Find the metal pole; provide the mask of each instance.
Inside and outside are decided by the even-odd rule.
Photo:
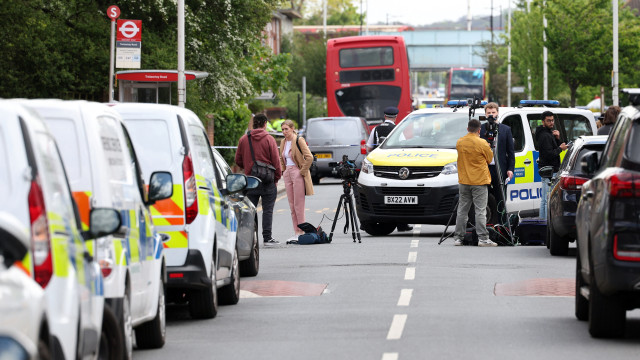
[[[527,70],[528,74],[527,78],[528,86],[528,99],[532,99],[532,91],[531,76],[531,72],[529,67]],[[530,1],[532,0],[527,0],[527,11],[528,15],[530,11]]]
[[[543,100],[548,100],[548,70],[547,66],[548,56],[548,51],[546,45],[546,33],[545,31],[547,27],[547,23],[545,13],[546,5],[546,1],[543,1],[543,46],[544,44],[543,51]]]
[[[366,0],[366,8],[367,12],[366,13],[366,22],[365,31],[366,35],[369,35],[369,26],[368,28],[369,20],[369,15],[368,0]]]
[[[110,57],[109,80],[109,102],[113,102],[114,98],[114,67],[115,45],[115,31],[116,23],[115,19],[111,19],[111,24],[110,49]]]
[[[618,75],[619,77],[618,68],[618,5],[618,0],[612,0],[613,6],[613,90],[612,97],[614,106],[619,106],[619,82]],[[602,112],[605,109],[601,109]]]
[[[509,40],[508,51],[508,91],[507,106],[511,106],[511,95],[512,93],[511,84],[511,39],[512,41],[511,34],[511,1],[509,1],[508,16],[508,36]],[[501,13],[501,17],[502,19],[502,15]]]
[[[185,43],[184,10],[184,0],[177,0],[178,32],[177,42],[178,46],[178,80],[177,84],[178,90],[178,106],[185,107],[186,99],[186,81],[184,73],[185,69]]]
[[[467,31],[471,31],[471,25],[472,21],[471,12],[471,0],[468,0],[467,3],[468,7],[467,18]]]
[[[324,39],[326,39],[327,33],[327,6],[328,0],[324,0],[323,3],[323,33]]]
[[[306,77],[303,76],[302,79],[302,89],[303,103],[302,108],[303,108],[302,112],[303,126],[306,126]]]

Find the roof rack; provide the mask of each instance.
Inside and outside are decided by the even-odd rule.
[[[447,102],[447,106],[451,107],[452,108],[457,108],[462,107],[469,106],[469,101],[471,100],[451,100]],[[483,106],[487,104],[487,101],[481,101],[480,105],[481,104]]]
[[[560,102],[556,100],[521,100],[518,107],[520,108],[525,107],[531,107],[539,105],[546,107],[558,107],[560,106]]]

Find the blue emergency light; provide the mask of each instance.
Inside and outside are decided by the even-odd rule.
[[[560,106],[560,102],[556,100],[520,100],[520,107],[530,107],[538,105],[541,105],[547,107],[556,107]]]
[[[451,100],[447,102],[447,106],[452,107],[459,107],[468,106],[469,104],[467,100]],[[484,106],[487,104],[487,101],[481,101],[481,105]]]

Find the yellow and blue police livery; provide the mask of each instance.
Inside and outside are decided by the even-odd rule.
[[[426,224],[446,224],[451,217],[458,195],[457,153],[455,147],[457,140],[467,133],[466,129],[469,118],[468,108],[457,106],[453,108],[415,110],[397,126],[379,148],[370,153],[364,161],[355,191],[357,211],[363,230],[373,235],[384,235],[393,231],[397,224],[415,223]],[[518,212],[523,216],[536,216],[540,202],[541,183],[537,165],[538,156],[533,131],[542,122],[541,114],[551,106],[557,106],[557,102],[524,102],[520,107],[500,108],[499,120],[510,127],[514,138],[515,164],[514,177],[506,187],[506,207],[508,212]],[[553,111],[557,119],[556,123],[563,141],[570,141],[582,135],[592,135],[596,129],[593,115],[587,110],[553,107]],[[491,223],[497,220],[497,200],[490,194],[487,207],[487,218]],[[474,118],[484,122],[484,109],[476,109]]]

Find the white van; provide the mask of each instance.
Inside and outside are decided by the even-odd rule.
[[[0,185],[0,211],[12,214],[19,222],[30,238],[30,250],[18,265],[44,289],[47,313],[46,323],[52,336],[52,350],[54,358],[96,358],[101,337],[104,306],[103,281],[98,265],[87,251],[79,226],[79,220],[56,143],[43,121],[34,112],[30,111],[15,101],[0,100]],[[101,213],[115,221],[109,230],[89,228],[86,234],[116,231],[121,219],[114,209],[91,213],[92,217]],[[27,319],[22,317],[22,324],[27,326]]]
[[[242,174],[228,174],[226,189],[217,189],[214,160],[204,126],[196,114],[189,110],[175,106],[158,104],[120,103],[112,107],[121,114],[140,157],[143,175],[147,176],[155,171],[167,171],[172,174],[174,181],[173,197],[157,202],[151,209],[154,222],[159,230],[170,237],[164,244],[167,260],[168,286],[170,299],[177,302],[188,300],[191,317],[196,318],[211,318],[216,316],[219,297],[221,303],[236,304],[239,299],[240,281],[237,245],[237,219],[232,207],[225,202],[224,195],[245,189],[247,178]]]
[[[32,100],[25,103],[40,114],[58,142],[73,194],[78,204],[84,228],[91,209],[99,207],[117,208],[122,217],[123,226],[119,232],[90,243],[92,252],[100,264],[105,284],[104,291],[107,304],[113,309],[122,331],[122,358],[130,359],[132,355],[133,331],[135,327],[137,348],[158,348],[164,345],[166,332],[164,287],[166,282],[164,253],[161,239],[155,231],[147,206],[171,195],[171,182],[169,174],[154,174],[145,178],[150,180],[149,195],[141,176],[140,167],[133,147],[118,113],[103,104],[82,101]],[[157,189],[167,186],[169,191],[163,195]]]

